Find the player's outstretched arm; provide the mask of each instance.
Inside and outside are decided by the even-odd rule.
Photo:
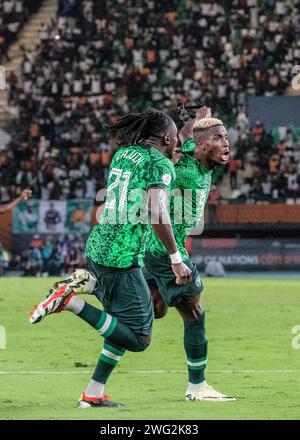
[[[165,247],[172,261],[172,268],[176,278],[176,283],[180,285],[188,285],[192,280],[192,272],[183,262],[177,247],[172,228],[170,218],[167,207],[167,193],[162,188],[154,187],[149,190],[148,197],[148,210],[151,221],[151,225],[155,233]]]
[[[196,118],[188,120],[184,125],[180,131],[178,135],[178,137],[182,145],[183,145],[186,140],[193,138],[193,126],[196,120],[198,120],[207,117],[211,117],[211,111],[210,107],[202,106],[197,110],[196,114]]]
[[[0,206],[0,214],[2,214],[12,209],[18,205],[21,201],[26,200],[30,198],[32,194],[32,191],[28,189],[25,189],[20,196],[11,202],[4,204]]]

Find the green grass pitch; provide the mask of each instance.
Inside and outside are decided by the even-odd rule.
[[[141,419],[192,420],[211,419],[298,419],[300,400],[300,350],[292,347],[292,327],[300,325],[299,304],[299,280],[273,279],[268,279],[205,279],[205,289],[202,300],[207,313],[207,334],[209,342],[209,356],[206,380],[219,391],[236,396],[237,402],[185,402],[184,397],[187,379],[183,346],[183,328],[181,319],[172,308],[165,319],[155,321],[152,345],[143,353],[127,353],[111,377],[107,391],[115,400],[123,402],[126,406],[114,409],[78,409],[75,404],[87,384],[102,346],[102,338],[84,322],[68,312],[50,316],[39,324],[31,325],[27,316],[33,305],[41,300],[54,280],[34,278],[0,278],[0,325],[6,328],[6,349],[0,349],[0,419],[95,419],[102,420]],[[89,302],[100,305],[94,297],[86,296]]]

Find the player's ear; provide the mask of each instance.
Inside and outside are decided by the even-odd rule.
[[[164,145],[169,145],[171,140],[171,137],[169,132],[166,132],[163,137],[163,141]]]
[[[201,139],[198,138],[196,142],[196,145],[199,150],[204,151],[205,151],[206,147],[206,146],[205,142]]]

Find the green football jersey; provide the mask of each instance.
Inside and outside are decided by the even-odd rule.
[[[125,268],[135,265],[142,265],[145,248],[146,235],[149,225],[147,203],[147,191],[152,187],[160,187],[170,191],[172,182],[175,178],[174,164],[156,148],[149,145],[143,144],[125,147],[119,150],[113,157],[108,176],[105,208],[99,224],[93,228],[87,240],[85,253],[87,257],[96,263],[109,267]]]
[[[204,208],[210,192],[212,171],[207,168],[199,161],[195,159],[191,155],[195,147],[194,141],[190,139],[184,143],[182,150],[186,156],[181,157],[175,166],[176,178],[172,184],[170,198],[170,213],[173,230],[178,249],[184,261],[189,257],[185,247],[186,240],[192,229],[196,227],[201,219],[204,215]],[[153,230],[149,230],[146,251],[155,256],[166,255],[167,253],[161,242],[157,238]]]

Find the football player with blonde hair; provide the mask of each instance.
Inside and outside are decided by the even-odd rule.
[[[175,165],[176,178],[172,185],[172,189],[182,194],[183,203],[186,192],[190,192],[188,196],[192,201],[192,217],[184,209],[182,222],[176,222],[176,206],[171,201],[170,210],[174,234],[178,249],[179,256],[191,270],[193,276],[191,285],[181,286],[177,284],[171,269],[170,259],[159,242],[150,230],[144,261],[145,265],[144,274],[152,293],[156,318],[162,318],[167,312],[168,307],[175,307],[183,320],[184,330],[184,346],[186,354],[188,377],[188,384],[185,396],[186,400],[223,401],[231,401],[236,400],[219,392],[205,382],[205,370],[207,363],[207,341],[205,331],[205,313],[200,303],[200,294],[204,288],[196,266],[189,258],[185,245],[188,236],[204,215],[204,208],[210,191],[212,171],[218,166],[227,164],[229,157],[229,144],[226,128],[221,120],[211,117],[210,108],[202,107],[197,112],[195,119],[180,118],[185,119],[185,123],[179,133],[179,138],[182,145],[182,156]],[[173,115],[174,119],[178,127],[178,119]],[[186,205],[181,202],[179,206]]]

